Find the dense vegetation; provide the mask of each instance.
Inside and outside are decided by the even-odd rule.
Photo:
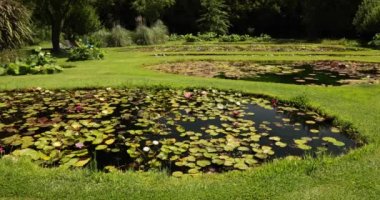
[[[54,1],[35,0],[23,2],[32,13],[32,17],[35,41],[46,40],[50,35],[54,51],[59,51],[63,40],[73,43],[80,37],[94,33],[101,34],[109,34],[104,31],[109,29],[111,34],[107,36],[109,42],[102,42],[100,46],[124,46],[133,42],[137,44],[154,44],[161,43],[166,40],[164,35],[168,33],[177,34],[196,34],[200,33],[224,35],[231,34],[258,36],[262,34],[267,34],[277,38],[303,38],[314,39],[327,37],[332,38],[358,38],[369,40],[379,31],[379,2],[375,0],[322,0],[318,1],[310,0],[256,0],[252,1],[242,0],[163,0],[157,1],[123,0],[82,0],[78,1],[62,0]],[[126,34],[123,29],[132,30],[128,32],[135,30],[136,34]],[[154,30],[157,25],[157,20],[161,20],[158,27],[161,30]],[[50,28],[51,35],[47,34],[46,27]],[[222,38],[226,41],[235,40],[232,38]],[[15,3],[21,0],[11,0]],[[190,36],[189,40],[196,40]]]

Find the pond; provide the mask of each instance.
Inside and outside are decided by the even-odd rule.
[[[313,85],[338,86],[348,84],[378,84],[380,80],[380,68],[379,64],[375,63],[345,62],[341,61],[321,61],[290,63],[257,63],[245,61],[228,62],[222,61],[188,61],[186,62],[161,64],[147,67],[150,69],[167,73],[180,74],[191,76],[198,76],[202,77],[252,81],[281,83],[303,85]]]
[[[206,90],[136,89],[98,89],[69,91],[63,90],[51,91],[38,88],[26,91],[13,91],[0,93],[0,149],[3,156],[28,156],[38,164],[48,167],[60,166],[64,168],[91,167],[105,171],[122,170],[167,170],[175,176],[189,175],[198,175],[204,173],[217,173],[235,170],[247,170],[269,160],[291,156],[301,158],[306,155],[316,156],[320,153],[335,155],[341,155],[361,145],[361,141],[352,139],[357,133],[334,123],[334,119],[319,114],[311,110],[297,108],[286,102],[229,91]]]

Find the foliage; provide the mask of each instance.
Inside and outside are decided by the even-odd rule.
[[[184,38],[186,42],[191,42],[189,43],[194,42],[198,42],[202,40],[198,37],[196,36],[195,36],[192,34],[187,34],[183,36],[185,37]]]
[[[130,45],[133,43],[131,34],[132,34],[131,32],[125,29],[119,25],[118,25],[114,27],[113,27],[108,37],[107,41],[108,45],[106,46],[111,47],[122,47]]]
[[[360,33],[368,35],[373,35],[376,33],[380,32],[380,1],[376,0],[364,0],[360,6],[359,7],[355,17],[353,23],[355,26],[357,31]]]
[[[35,7],[34,12],[34,17],[40,21],[40,22],[50,26],[52,35],[51,39],[54,52],[59,52],[61,49],[60,44],[60,40],[62,32],[64,28],[65,23],[69,17],[77,7],[82,7],[91,3],[90,0],[54,0],[55,1],[49,0],[33,0],[34,6]],[[71,20],[73,24],[75,22],[77,27],[82,26],[87,27],[82,20],[86,17],[77,12],[76,14],[81,17],[79,19]],[[86,10],[87,14],[91,14],[94,11]],[[90,20],[93,22],[93,19]],[[74,31],[74,27],[69,27],[73,28]]]
[[[376,34],[373,38],[368,44],[369,45],[376,48],[380,48],[380,33]]]
[[[138,26],[133,34],[133,39],[136,44],[143,45],[147,45],[158,44],[166,42],[169,38],[168,34],[168,30],[166,26],[161,22],[163,21],[158,20],[153,26],[149,27],[145,25],[140,25]]]
[[[200,34],[199,32],[198,37],[198,38],[203,41],[211,41],[217,39],[218,35],[216,33],[212,32],[208,32],[206,33]]]
[[[219,38],[219,41],[222,42],[234,42],[245,41],[249,39],[251,37],[248,35],[242,35],[242,36],[235,34],[231,34],[233,35],[224,35]]]
[[[95,31],[99,29],[101,25],[101,23],[95,9],[92,5],[88,4],[75,4],[71,10],[66,20],[65,19],[64,27],[63,31],[68,39],[74,40],[78,36],[82,36]]]
[[[3,49],[15,48],[20,46],[27,40],[31,40],[31,34],[29,18],[29,13],[27,9],[21,4],[15,0],[0,0],[0,50]]]
[[[91,34],[88,39],[89,41],[89,43],[93,44],[97,47],[107,47],[109,46],[108,42],[111,35],[111,32],[106,29],[103,28]]]
[[[160,16],[165,9],[175,4],[175,0],[133,0],[132,2],[132,6],[138,13],[144,15],[142,16],[146,17],[149,22],[153,22],[159,19]]]
[[[40,43],[45,41],[49,41],[51,38],[51,32],[50,27],[42,25],[38,25],[34,24],[32,27],[32,39],[30,43],[34,45],[36,45]]]
[[[260,34],[260,36],[256,37],[255,37],[252,39],[256,42],[268,42],[272,40],[272,37],[270,35],[266,34]],[[246,37],[250,37],[248,36],[246,35]]]
[[[200,26],[202,31],[207,32],[213,32],[222,35],[227,33],[230,26],[229,17],[228,19],[229,14],[226,10],[228,6],[225,5],[223,0],[201,0],[202,12],[202,14],[199,19],[198,22]]]
[[[9,63],[4,65],[0,67],[0,75],[16,75],[37,74],[51,74],[58,73],[64,70],[62,68],[54,63],[56,63],[56,60],[51,57],[50,53],[44,52],[39,48],[33,51],[32,55],[30,55],[27,59],[14,62],[15,63]]]
[[[78,46],[70,50],[68,60],[71,61],[75,61],[94,60],[100,60],[104,58],[104,54],[102,50],[89,44],[85,44],[80,41],[78,42]]]

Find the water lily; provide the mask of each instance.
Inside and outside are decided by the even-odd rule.
[[[149,152],[150,150],[150,148],[148,147],[144,147],[143,150],[145,152]]]
[[[159,145],[159,142],[156,140],[154,140],[153,143],[155,145]]]
[[[191,98],[193,94],[190,92],[186,92],[185,91],[184,96],[186,99],[190,99]]]
[[[83,107],[79,104],[77,104],[75,108],[76,112],[82,112],[83,111]]]
[[[223,110],[225,108],[223,104],[218,104],[217,107],[218,109]]]
[[[234,127],[238,127],[239,125],[239,123],[238,122],[234,122],[233,125]]]
[[[1,146],[0,147],[0,154],[1,154],[5,153],[5,149]]]
[[[109,87],[105,89],[108,91],[111,91],[112,89],[113,88]]]
[[[82,142],[78,142],[80,143],[76,143],[75,146],[76,148],[81,149],[85,146],[84,145]]]
[[[240,111],[233,111],[232,114],[234,117],[238,117],[240,115]]]
[[[278,101],[277,99],[273,99],[272,98],[271,103],[273,107],[277,107]]]
[[[36,90],[41,91],[43,89],[41,87],[37,87]]]
[[[209,93],[206,91],[202,91],[201,94],[205,96]]]

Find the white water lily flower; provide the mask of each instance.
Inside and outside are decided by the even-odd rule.
[[[223,108],[224,110],[224,105],[223,104],[219,104],[218,103],[217,108],[222,110]]]
[[[41,87],[37,87],[36,90],[40,90],[39,91],[43,89]]]
[[[148,147],[144,147],[143,150],[145,152],[149,152],[150,150],[150,148]]]
[[[236,102],[236,105],[240,106],[242,104],[240,102]]]
[[[144,146],[143,151],[148,152],[150,151],[150,148],[149,147],[145,147]]]
[[[154,145],[159,145],[159,142],[155,140],[153,142]]]
[[[113,88],[109,87],[105,89],[108,91],[113,90],[111,89]]]

